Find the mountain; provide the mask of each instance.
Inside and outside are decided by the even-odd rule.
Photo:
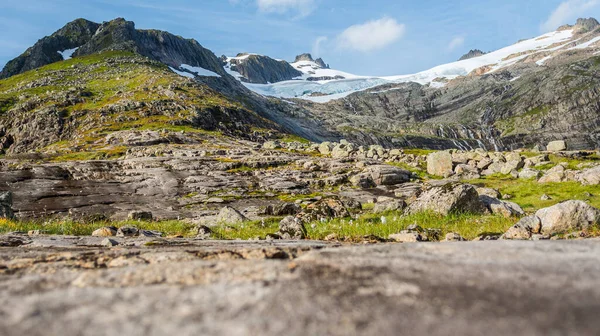
[[[467,60],[473,58],[485,55],[486,53],[478,49],[474,49],[472,50],[471,50],[467,53],[461,57],[460,57],[459,61]]]
[[[111,133],[124,131],[185,129],[197,134],[207,131],[238,139],[261,141],[291,134],[313,141],[346,139],[362,144],[440,149],[449,148],[481,148],[502,150],[543,145],[552,140],[566,140],[572,149],[600,148],[600,93],[597,88],[600,75],[600,24],[592,18],[578,20],[576,24],[561,27],[555,31],[485,54],[475,50],[470,53],[472,57],[413,74],[390,76],[360,76],[331,68],[322,60],[303,53],[290,62],[248,53],[219,58],[195,41],[158,30],[137,30],[133,22],[117,19],[99,24],[81,19],[72,22],[53,34],[42,39],[18,57],[8,63],[1,73],[0,88],[0,144],[6,153],[49,152],[71,148],[106,148]],[[156,141],[197,141],[167,134]],[[57,150],[56,143],[67,145]]]

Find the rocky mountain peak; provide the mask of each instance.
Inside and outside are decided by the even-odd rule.
[[[305,53],[297,56],[296,57],[294,61],[294,63],[296,63],[302,61],[307,61],[314,62],[314,60],[311,54],[309,53]]]
[[[320,67],[325,69],[329,69],[329,65],[325,63],[323,59],[321,58],[319,58],[315,60],[315,63],[320,66]]]
[[[471,50],[466,54],[462,56],[459,60],[460,61],[469,59],[481,56],[486,54],[486,53],[478,49],[474,49],[472,50]]]
[[[591,31],[600,26],[600,23],[594,18],[579,18],[576,23],[574,27],[577,33],[586,33]]]

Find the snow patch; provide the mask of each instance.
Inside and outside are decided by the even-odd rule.
[[[64,60],[66,60],[71,59],[73,54],[77,51],[79,47],[76,47],[78,48],[69,49],[62,51],[58,51],[58,52]]]
[[[201,67],[196,67],[185,64],[183,64],[179,67],[185,70],[187,70],[198,75],[198,76],[213,77],[221,77],[220,75],[212,71],[205,69]]]
[[[547,56],[545,57],[535,63],[539,66],[543,66],[545,63],[545,62],[552,58],[552,56]]]
[[[181,76],[185,77],[192,78],[192,79],[196,77],[196,76],[190,73],[178,70],[172,67],[169,67],[170,70]]]
[[[598,37],[596,37],[588,41],[571,48],[567,49],[570,50],[572,50],[585,49],[591,46],[595,43],[599,41],[600,41],[600,36]]]

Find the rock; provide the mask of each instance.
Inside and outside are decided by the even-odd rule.
[[[128,214],[128,219],[133,220],[147,221],[151,221],[153,220],[153,216],[152,212],[146,211],[133,211]]]
[[[353,151],[354,149],[353,145],[349,144],[344,144],[340,143],[333,148],[331,152],[331,157],[339,159],[344,158],[348,158]]]
[[[487,196],[493,198],[497,198],[499,199],[501,195],[499,191],[495,189],[491,188],[479,187],[476,188],[477,193],[481,196]]]
[[[540,197],[540,200],[544,201],[551,200],[553,199],[549,196],[550,195],[544,194]]]
[[[109,237],[116,236],[118,231],[119,230],[115,227],[111,226],[109,227],[103,227],[96,230],[92,233],[92,236],[97,237]]]
[[[282,148],[281,143],[278,141],[268,141],[264,143],[262,147],[265,149],[271,150],[280,149]]]
[[[29,244],[31,243],[31,240],[26,237],[22,237],[11,235],[0,235],[0,247],[16,247]]]
[[[411,180],[412,173],[406,170],[398,168],[393,166],[387,165],[376,165],[367,167],[366,170],[371,176],[376,185],[395,185],[407,182]]]
[[[515,203],[511,202],[504,201],[484,195],[479,198],[486,207],[487,207],[490,212],[494,214],[498,214],[502,215],[507,218],[515,216],[523,216],[525,213],[519,205]]]
[[[349,212],[346,208],[341,200],[335,197],[328,197],[320,200],[311,204],[306,207],[306,212],[304,215],[306,221],[310,221],[325,218],[343,218],[351,216]]]
[[[139,231],[136,227],[130,226],[123,226],[118,229],[116,236],[119,237],[135,237],[139,236]]]
[[[328,142],[324,142],[319,145],[318,150],[322,155],[329,155],[334,147],[332,143]]]
[[[487,212],[486,206],[480,201],[479,196],[476,190],[472,185],[449,182],[440,186],[435,186],[430,188],[421,194],[408,208],[409,213],[415,213],[429,211],[445,215],[453,213],[466,213],[483,214]]]
[[[557,165],[546,172],[544,176],[543,176],[537,181],[540,183],[563,182],[565,178],[565,170],[564,166],[560,165]]]
[[[525,168],[519,172],[518,177],[520,179],[537,179],[541,176],[541,172],[537,170],[528,168]]]
[[[220,211],[216,218],[216,222],[220,224],[236,224],[244,222],[248,220],[243,214],[233,207],[225,206]]]
[[[266,213],[267,215],[276,216],[280,216],[295,215],[299,213],[302,209],[300,206],[294,203],[279,203],[281,204],[271,205],[267,206]]]
[[[375,206],[373,210],[373,213],[382,213],[390,211],[399,211],[403,210],[406,206],[406,202],[402,200],[398,200],[392,199],[394,200],[391,200],[379,203],[379,202],[375,204]]]
[[[49,231],[45,230],[29,230],[27,234],[30,236],[34,236],[45,235],[49,234]]]
[[[422,190],[422,185],[418,183],[404,183],[406,184],[399,185],[394,191],[395,196],[403,198],[410,202],[413,199],[417,197],[421,194]]]
[[[577,177],[577,180],[584,185],[600,185],[600,165],[589,169],[586,169],[580,173]]]
[[[4,218],[13,219],[15,218],[14,215],[12,208],[13,200],[12,192],[8,191],[9,192],[0,192],[0,218]]]
[[[447,233],[445,237],[444,242],[458,242],[465,241],[465,240],[460,234],[456,233]]]
[[[547,146],[547,151],[554,152],[563,151],[567,150],[567,145],[565,141],[561,140],[557,141],[554,141],[550,142]]]
[[[119,242],[113,239],[108,238],[104,238],[106,239],[102,240],[101,245],[107,247],[113,247],[119,245]]]
[[[391,240],[393,240],[400,243],[410,243],[419,242],[423,241],[423,236],[419,233],[411,231],[406,230],[397,234],[393,234],[388,237]]]
[[[282,239],[294,240],[298,240],[306,238],[306,229],[303,222],[298,218],[292,216],[288,216],[282,220],[279,224],[279,230],[278,235],[282,237]]]
[[[163,235],[163,233],[159,231],[151,230],[140,230],[139,232],[139,236],[144,237],[152,237],[150,238],[162,237]]]
[[[362,189],[370,189],[376,187],[376,185],[372,178],[370,174],[366,174],[362,173],[364,174],[359,174],[352,176],[349,180],[352,185],[356,187],[358,187]]]
[[[444,177],[448,177],[453,175],[453,164],[452,155],[447,151],[441,151],[432,153],[427,156],[427,172],[432,175]]]
[[[507,230],[507,231],[503,236],[504,239],[515,240],[527,240],[531,238],[533,234],[539,234],[541,229],[541,222],[539,218],[535,215],[522,218],[519,222]]]
[[[583,201],[570,200],[553,206],[548,208],[541,209],[536,212],[536,216],[540,219],[542,226],[541,233],[550,235],[563,232],[588,229],[592,226],[600,224],[600,210],[591,206]]]
[[[197,233],[196,238],[199,239],[205,240],[210,238],[213,232],[209,227],[204,225],[200,225],[197,229]]]

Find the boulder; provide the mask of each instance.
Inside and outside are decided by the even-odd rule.
[[[563,151],[567,150],[567,145],[565,141],[564,140],[560,140],[558,141],[554,141],[550,142],[547,146],[547,151],[554,152]]]
[[[476,189],[477,193],[481,196],[486,196],[499,199],[501,196],[500,192],[498,190],[491,188],[481,187],[477,187]]]
[[[412,178],[412,173],[406,170],[396,167],[388,165],[374,165],[366,168],[366,172],[370,174],[372,178],[376,185],[395,185],[407,182]]]
[[[278,235],[283,239],[293,240],[297,240],[304,239],[307,233],[304,224],[302,220],[293,216],[288,216],[282,220],[279,224],[279,230]]]
[[[348,158],[354,150],[354,148],[352,144],[346,144],[340,143],[333,148],[331,152],[331,156],[334,158],[338,158],[339,159],[344,158]]]
[[[525,168],[519,172],[518,177],[520,179],[536,179],[536,180],[541,176],[541,172],[537,170],[528,168]]]
[[[415,213],[429,211],[445,215],[453,213],[466,213],[483,214],[487,212],[486,206],[482,203],[474,186],[460,183],[449,182],[442,185],[432,187],[422,193],[408,208],[408,213]]]
[[[583,171],[577,176],[577,180],[584,185],[600,185],[600,166],[599,166],[587,169]]]
[[[6,192],[0,192],[0,218],[5,218],[12,219],[14,218],[14,214],[12,208],[13,201],[12,192],[8,191]]]
[[[541,183],[562,182],[565,178],[565,167],[561,165],[558,165],[548,170],[537,182]]]
[[[372,178],[371,174],[367,174],[363,173],[364,174],[359,174],[352,176],[349,180],[352,185],[356,187],[358,187],[362,189],[368,189],[376,187],[376,185]]]
[[[318,150],[322,155],[329,155],[331,152],[334,146],[333,145],[331,142],[324,142],[319,145]]]
[[[268,141],[264,143],[262,147],[265,149],[271,150],[280,149],[282,148],[281,143],[278,141]]]
[[[406,230],[405,231],[401,231],[400,233],[390,235],[388,238],[397,242],[402,243],[407,243],[420,242],[424,240],[423,236],[420,233]]]
[[[447,151],[441,151],[432,153],[427,156],[427,172],[432,175],[444,177],[448,177],[453,175],[453,159],[451,154]]]
[[[115,240],[108,238],[104,238],[106,239],[102,240],[101,245],[107,247],[113,247],[119,245],[119,242]]]
[[[96,230],[92,233],[92,236],[97,237],[109,237],[116,236],[118,231],[119,230],[115,227],[111,226],[109,227],[103,227]]]
[[[266,214],[269,215],[274,216],[278,216],[295,215],[301,211],[301,207],[298,205],[294,203],[279,203],[281,204],[271,205],[267,206],[266,210]]]
[[[541,222],[539,218],[535,215],[522,218],[519,222],[507,230],[507,231],[503,236],[504,239],[515,240],[526,240],[531,239],[532,235],[540,233],[541,229]]]
[[[502,215],[507,218],[515,216],[523,216],[525,213],[519,205],[515,203],[500,200],[498,199],[484,195],[479,197],[480,199],[490,212],[494,214],[498,214]]]
[[[249,220],[245,216],[236,209],[232,207],[224,206],[220,211],[216,218],[217,223],[222,224],[236,224],[244,222]]]
[[[406,204],[403,200],[399,200],[393,199],[388,201],[380,202],[376,203],[374,209],[373,208],[373,213],[382,213],[390,211],[399,211],[403,210],[406,206]]]
[[[351,216],[349,212],[342,201],[338,198],[334,197],[328,197],[320,200],[307,206],[306,211],[303,216],[306,221],[316,220],[324,218],[343,218]]]
[[[128,219],[130,220],[134,220],[149,221],[153,220],[153,216],[152,212],[146,211],[131,211],[128,215]]]
[[[541,234],[552,234],[571,231],[587,229],[592,226],[600,224],[600,210],[582,201],[571,200],[553,206],[548,208],[541,209],[535,213],[540,220],[542,225],[541,230]]]
[[[121,237],[135,237],[139,236],[139,231],[136,227],[130,226],[123,226],[118,229],[116,236]]]

